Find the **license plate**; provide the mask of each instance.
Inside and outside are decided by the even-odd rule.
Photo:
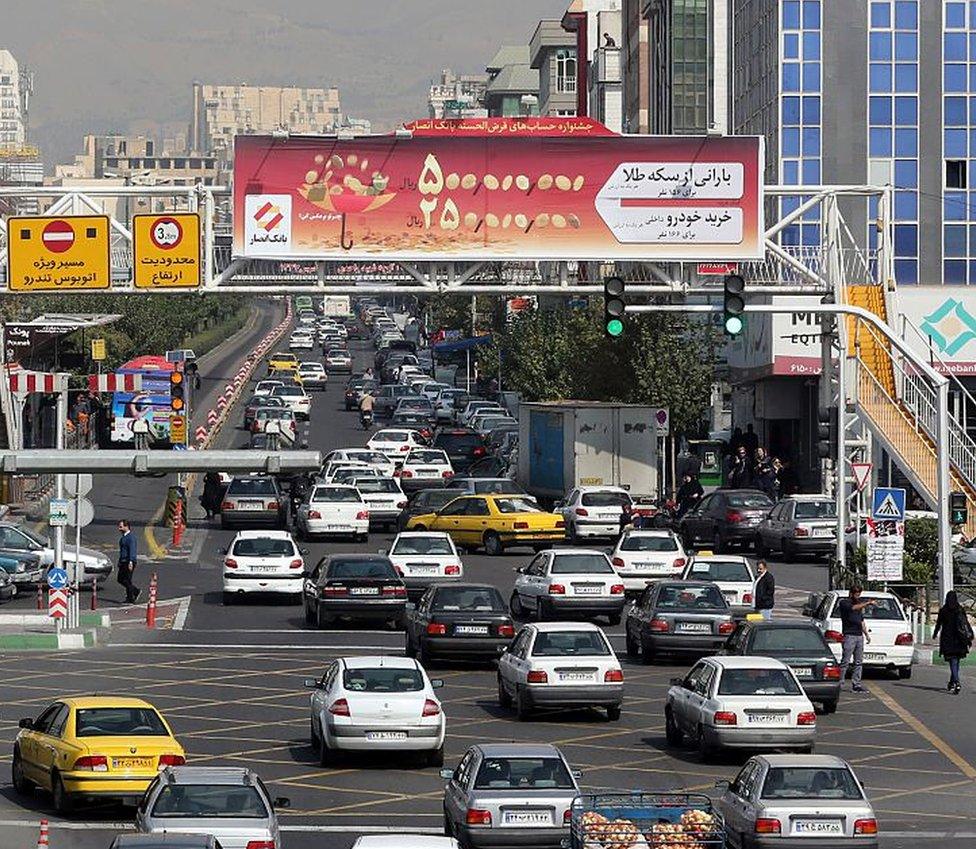
[[[836,820],[824,820],[800,819],[793,822],[793,831],[797,834],[828,834],[835,835],[843,833],[842,825],[840,821]]]
[[[731,601],[736,601],[738,597],[738,593],[734,591],[723,591],[722,594],[725,599]]]
[[[406,568],[410,570],[411,574],[425,575],[436,574],[438,566],[430,564],[406,564]]]
[[[863,653],[863,661],[876,662],[881,662],[885,661],[885,655],[882,653]]]
[[[543,827],[552,825],[552,814],[548,811],[505,811],[503,814],[503,823],[506,825],[539,826]]]
[[[797,678],[813,678],[813,667],[805,666],[801,666],[797,667],[795,665],[792,669]]]
[[[264,509],[264,505],[263,502],[257,501],[241,501],[239,504],[239,510],[255,511]]]
[[[260,573],[272,573],[277,571],[277,567],[268,565],[259,565],[251,567],[252,571]]]
[[[789,715],[778,713],[748,713],[748,720],[749,724],[766,725],[784,724]]]
[[[408,737],[407,732],[403,731],[367,731],[365,735],[367,740],[404,740]]]
[[[454,634],[465,635],[488,635],[488,626],[468,625],[456,625],[454,629]]]
[[[710,623],[702,623],[684,622],[682,623],[678,623],[676,629],[678,632],[693,633],[711,633],[711,627]]]
[[[814,528],[813,531],[813,537],[833,537],[834,533],[833,529],[827,528]]]
[[[436,474],[435,470],[417,469],[417,475],[421,477],[432,477]]]
[[[379,587],[351,587],[349,590],[350,595],[379,595]]]
[[[130,758],[113,758],[112,763],[113,769],[121,770],[150,769],[153,765],[153,759],[150,757],[138,757]]]
[[[592,673],[588,672],[559,672],[559,677],[560,681],[571,682],[592,681],[594,677]]]
[[[602,590],[602,585],[586,585],[574,584],[573,586],[575,595],[599,595]]]

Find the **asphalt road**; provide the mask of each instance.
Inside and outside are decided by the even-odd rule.
[[[221,605],[219,552],[234,534],[194,519],[200,508],[191,513],[194,556],[152,564],[160,576],[160,598],[185,598],[182,615],[166,618],[163,628],[148,633],[137,621],[114,629],[110,645],[81,653],[0,656],[0,753],[0,845],[5,849],[34,849],[39,816],[52,818],[51,849],[106,849],[116,831],[130,826],[130,809],[85,810],[67,822],[58,821],[47,797],[19,798],[9,785],[9,757],[18,717],[35,715],[55,696],[96,691],[132,693],[152,700],[173,724],[193,763],[247,764],[258,771],[275,794],[291,797],[292,807],[282,813],[287,849],[346,848],[362,831],[440,831],[442,782],[433,768],[423,768],[405,759],[349,759],[328,770],[318,767],[308,740],[308,696],[301,679],[318,674],[337,655],[403,651],[402,633],[354,628],[315,631],[304,624],[300,607],[280,604]],[[818,752],[838,754],[853,762],[877,808],[885,849],[941,844],[976,846],[976,739],[964,719],[973,715],[973,682],[956,699],[940,692],[945,675],[940,669],[917,668],[912,681],[870,680],[867,695],[845,694],[837,714],[818,718]],[[489,668],[437,667],[448,724],[446,763],[452,766],[469,745],[481,741],[544,741],[559,744],[587,787],[711,792],[717,779],[732,778],[744,757],[705,764],[690,750],[672,750],[663,739],[663,705],[668,681],[688,668],[685,662],[642,667],[623,658],[627,696],[621,720],[611,724],[597,712],[549,713],[522,724],[496,704],[494,672]],[[341,378],[315,399],[308,434],[310,446],[321,450],[364,443],[356,415],[341,409]],[[775,563],[784,614],[799,606],[806,592],[826,586],[826,570],[820,565]],[[475,554],[464,557],[466,577],[494,582],[507,598],[513,582],[512,569],[532,556],[527,548],[496,558]],[[112,495],[151,516],[165,490],[165,481],[131,481]],[[364,544],[313,542],[307,560],[314,562],[327,551],[387,549],[393,535],[376,533]],[[213,371],[234,374],[236,353],[224,351]],[[220,436],[221,447],[242,445],[245,433],[226,429]],[[108,586],[102,602],[113,608],[120,601],[118,587]],[[623,657],[622,628],[606,629]]]

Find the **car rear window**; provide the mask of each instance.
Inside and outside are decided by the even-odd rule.
[[[564,763],[558,758],[489,758],[483,760],[475,781],[475,789],[575,789],[574,783]]]
[[[353,503],[362,501],[356,488],[334,487],[324,486],[326,487],[316,487],[311,500],[317,502],[330,502]]]
[[[804,654],[829,655],[830,651],[820,631],[813,627],[777,627],[754,629],[750,643],[750,653],[761,654],[772,652],[778,654]]]
[[[454,489],[439,489],[435,490],[422,490],[413,505],[428,508],[438,509],[445,506],[456,498],[466,494],[464,490]]]
[[[399,431],[380,431],[372,437],[378,442],[388,442],[395,443],[408,441],[408,436],[405,432]]]
[[[447,464],[448,461],[446,456],[442,451],[434,450],[414,450],[409,453],[405,462],[410,463]]]
[[[760,509],[771,508],[773,505],[773,501],[761,493],[751,493],[749,494],[738,494],[728,495],[727,499],[729,506],[747,509]]]
[[[388,559],[333,560],[329,565],[327,578],[330,580],[355,579],[359,578],[376,579],[394,579],[398,577],[396,571]]]
[[[766,799],[824,799],[861,800],[863,796],[854,778],[849,769],[842,767],[773,767],[768,771],[760,796]]]
[[[346,690],[358,692],[414,692],[422,690],[424,686],[423,678],[417,669],[390,667],[347,668],[343,674],[343,686]]]
[[[751,669],[734,668],[723,670],[718,687],[718,695],[743,696],[766,696],[799,695],[801,691],[793,677],[784,669],[757,668]]]
[[[443,587],[436,590],[431,604],[432,610],[444,612],[466,611],[491,612],[507,612],[508,609],[498,590],[494,587],[481,586],[477,587]]]
[[[212,784],[200,785],[176,784],[163,784],[153,806],[151,817],[165,817],[251,819],[263,819],[269,816],[267,806],[254,786]]]
[[[664,610],[705,611],[727,610],[727,604],[720,590],[714,586],[700,586],[692,587],[664,586],[660,591],[657,602],[657,607]]]
[[[286,396],[304,396],[304,391],[302,388],[295,386],[281,386],[275,388],[273,391],[273,396],[281,397]]]
[[[823,501],[810,502],[796,501],[794,515],[796,519],[828,519],[837,518],[836,505],[833,501]]]
[[[536,657],[589,656],[608,656],[611,652],[603,635],[598,632],[588,631],[541,632],[536,635],[531,654]]]
[[[559,554],[553,560],[550,574],[615,574],[612,566],[603,555],[595,554]]]
[[[516,497],[500,497],[495,499],[495,504],[499,512],[503,514],[536,513],[540,513],[544,512],[538,505],[524,498]]]
[[[232,551],[232,555],[256,557],[284,557],[296,554],[294,544],[290,539],[278,538],[246,538],[235,541]]]
[[[391,463],[386,456],[380,452],[368,450],[353,450],[347,452],[348,459],[371,464],[376,464],[387,466]]]
[[[388,478],[380,477],[362,477],[358,475],[350,481],[360,492],[373,493],[399,493],[400,490],[396,482]]]
[[[450,451],[472,450],[478,447],[484,447],[484,441],[480,435],[473,433],[468,433],[456,434],[458,433],[446,434],[441,433],[434,440],[434,446]]]
[[[396,555],[452,555],[453,551],[449,538],[437,536],[430,536],[420,537],[406,536],[398,538],[390,553]]]
[[[688,576],[694,580],[707,580],[721,582],[752,582],[753,578],[747,566],[739,561],[697,560],[692,563]]]
[[[581,502],[583,506],[604,507],[620,507],[630,504],[630,498],[626,493],[608,492],[589,492],[582,495]]]
[[[865,619],[878,620],[902,620],[904,615],[898,603],[895,599],[888,597],[880,597],[868,599],[862,597],[861,601],[870,600],[875,603],[863,608],[862,611]],[[835,614],[839,617],[839,608]]]
[[[267,478],[256,477],[254,478],[236,478],[232,480],[227,489],[227,495],[253,496],[262,495],[272,496],[277,494],[273,481]]]
[[[475,493],[480,494],[524,494],[521,488],[516,482],[506,479],[500,479],[498,480],[475,480],[473,483]]]
[[[678,550],[677,540],[673,536],[626,535],[620,545],[620,550],[625,551],[658,552],[674,552]]]
[[[81,708],[76,711],[76,737],[160,736],[170,736],[160,716],[153,708],[143,707],[102,707],[98,708]]]

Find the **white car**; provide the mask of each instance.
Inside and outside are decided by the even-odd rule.
[[[284,381],[276,379],[266,379],[258,382],[253,392],[254,397],[260,397],[271,396],[275,388],[285,385]]]
[[[353,469],[357,470],[366,476],[375,471],[373,467],[366,463],[358,460],[346,459],[341,457],[337,457],[326,462],[318,476],[319,480],[326,483],[331,483],[337,472],[346,469]]]
[[[755,588],[756,576],[748,559],[744,556],[696,554],[686,566],[681,576],[682,580],[703,581],[710,581],[718,586],[732,610],[733,616],[742,618],[755,610]]]
[[[0,527],[0,548],[13,556],[30,554],[37,557],[37,566],[44,569],[53,565],[55,560],[55,550],[49,539],[13,522],[1,522]],[[82,546],[79,551],[78,563],[83,571],[78,580],[85,584],[105,580],[115,571],[115,564],[104,554],[93,549]],[[76,562],[74,543],[65,541],[63,556],[64,568],[68,570],[70,576],[72,565]],[[32,572],[18,573],[18,579],[29,577],[32,583],[43,580],[43,573],[36,569]]]
[[[538,553],[527,566],[516,568],[517,575],[510,603],[513,618],[525,618],[532,612],[541,620],[558,618],[560,613],[593,616],[606,615],[613,626],[620,623],[625,602],[625,587],[606,554],[600,551],[583,549],[555,548]]]
[[[292,384],[276,387],[272,392],[272,397],[280,398],[295,415],[296,419],[309,420],[311,411],[312,400],[302,386]]]
[[[354,480],[371,478],[381,480],[386,479],[378,470],[372,467],[360,468],[357,463],[357,467],[338,467],[332,475],[329,482],[335,484],[346,484],[355,485]]]
[[[379,470],[384,476],[393,477],[396,469],[395,465],[384,453],[366,448],[346,448],[330,451],[324,458],[324,465],[334,460],[348,460],[364,463]]]
[[[514,706],[519,719],[524,719],[533,709],[550,707],[567,708],[597,707],[606,709],[609,720],[615,721],[620,718],[623,695],[623,673],[619,662],[603,631],[592,623],[555,622],[523,626],[508,649],[498,660],[497,682],[499,705],[504,708]]]
[[[631,504],[630,495],[621,487],[601,486],[581,486],[572,490],[556,511],[562,515],[566,524],[568,540],[572,542],[585,538],[599,537],[604,538],[617,536],[620,530],[621,515],[625,507]]]
[[[404,491],[436,487],[449,485],[455,473],[447,455],[442,449],[424,448],[415,448],[407,453],[398,474]]]
[[[468,402],[464,409],[458,413],[457,417],[459,425],[468,426],[471,417],[480,411],[490,409],[498,410],[500,413],[504,413],[503,408],[496,402],[481,400],[473,400]]]
[[[426,531],[404,531],[397,535],[387,555],[403,579],[409,596],[418,597],[433,583],[460,581],[463,574],[463,565],[459,554],[451,537],[445,533]]]
[[[401,465],[408,452],[416,448],[424,448],[415,431],[407,429],[399,429],[387,428],[375,432],[366,444],[369,449],[381,452],[398,465]]]
[[[298,508],[297,522],[299,534],[307,538],[313,535],[349,535],[360,541],[367,540],[369,525],[369,510],[357,488],[350,485],[326,484],[313,487],[307,500]]]
[[[298,438],[298,432],[296,416],[290,408],[274,407],[259,407],[255,412],[251,425],[251,433],[274,433],[278,435],[282,444],[287,447],[294,444]],[[271,426],[269,431],[269,424],[273,422]]]
[[[408,386],[416,381],[429,379],[428,377],[418,366],[410,364],[404,364],[399,367],[397,374],[397,382],[402,385]]]
[[[429,679],[423,667],[414,659],[389,656],[339,657],[329,667],[320,680],[306,679],[305,686],[311,689],[311,741],[322,766],[330,765],[338,751],[396,752],[417,751],[425,753],[427,765],[443,766],[446,720],[441,704],[433,690],[443,687],[443,681]]]
[[[860,601],[872,600],[876,603],[862,609],[870,643],[866,640],[863,650],[863,664],[865,668],[884,669],[897,673],[901,679],[911,678],[914,653],[914,639],[909,618],[897,597],[893,593],[876,591],[863,591]],[[842,625],[839,610],[839,601],[848,596],[846,592],[830,591],[822,597],[812,615],[813,621],[824,634],[838,663],[842,658]]]
[[[398,518],[403,509],[407,507],[408,500],[396,479],[378,475],[369,476],[357,474],[345,481],[358,489],[369,510],[371,526],[385,526],[388,530],[395,527]]]
[[[456,839],[450,837],[421,834],[405,833],[401,834],[365,835],[358,837],[353,845],[352,849],[459,849],[459,845]]]
[[[429,398],[433,404],[443,390],[454,388],[447,384],[435,381],[427,381],[420,387],[420,394]]]
[[[329,372],[352,372],[353,363],[351,354],[347,350],[338,348],[330,348],[325,357],[325,363],[326,367]]]
[[[289,340],[289,350],[312,350],[314,347],[314,339],[311,333],[301,333],[303,334],[293,333]]]
[[[687,556],[676,534],[670,530],[658,529],[635,529],[624,531],[611,556],[612,564],[623,581],[627,593],[640,593],[648,585],[659,579],[677,578],[687,563]]]
[[[318,362],[303,362],[299,365],[298,374],[302,382],[302,386],[307,390],[311,389],[316,390],[326,390],[328,382],[328,374],[322,364]]]
[[[790,748],[808,753],[813,751],[816,733],[816,714],[793,671],[777,659],[759,656],[715,656],[701,659],[679,683],[672,685],[667,693],[665,709],[665,730],[668,743],[676,747],[687,737],[694,741],[704,758],[719,750],[732,748],[765,749]]]
[[[289,532],[273,530],[245,530],[238,532],[226,550],[223,565],[223,603],[227,605],[250,594],[284,594],[297,598],[301,597],[305,563],[303,557],[304,552],[297,547]]]

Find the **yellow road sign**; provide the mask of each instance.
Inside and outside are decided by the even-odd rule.
[[[179,415],[170,415],[170,440],[171,444],[186,444],[187,431],[186,424],[186,420],[185,416]]]
[[[171,214],[142,214],[133,216],[134,285],[138,288],[194,288],[199,286],[201,281],[201,231],[199,214],[193,213],[175,213]]]
[[[95,338],[91,340],[91,359],[97,361],[102,361],[106,359],[106,340],[103,338]]]
[[[23,217],[15,216],[7,220],[8,237],[7,278],[10,291],[73,291],[111,288],[110,254],[110,225],[108,216],[81,216]]]

